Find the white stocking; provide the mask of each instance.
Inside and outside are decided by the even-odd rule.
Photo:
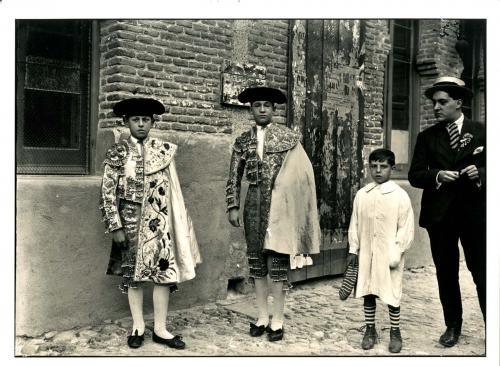
[[[168,308],[169,300],[170,289],[168,286],[164,286],[154,285],[153,294],[154,316],[154,332],[162,338],[169,339],[173,338],[172,334],[166,330],[166,324]]]
[[[281,329],[283,325],[284,317],[284,313],[285,297],[286,293],[283,289],[284,281],[272,281],[271,288],[273,299],[273,315],[272,319],[271,328],[273,330]]]
[[[133,333],[135,336],[135,330],[138,330],[138,335],[142,335],[144,333],[145,325],[143,315],[143,288],[140,286],[136,288],[128,288],[128,300],[133,322]]]
[[[267,326],[269,322],[268,303],[268,289],[267,276],[262,278],[255,278],[254,281],[255,281],[256,299],[258,310],[258,319],[256,325],[258,326],[265,325]]]

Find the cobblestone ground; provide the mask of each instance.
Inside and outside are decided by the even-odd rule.
[[[185,350],[174,350],[151,341],[152,314],[146,317],[147,327],[144,346],[132,351],[126,344],[126,336],[131,327],[131,318],[107,320],[103,324],[76,328],[64,331],[52,331],[35,338],[17,337],[15,355],[20,356],[202,356],[296,355],[351,356],[394,355],[387,352],[390,322],[386,305],[378,302],[376,318],[379,341],[373,350],[365,351],[360,348],[364,322],[362,300],[350,298],[343,302],[338,299],[338,290],[341,284],[341,278],[329,278],[296,285],[287,297],[285,335],[281,342],[270,343],[266,337],[252,338],[248,335],[249,324],[255,311],[253,295],[237,296],[211,304],[170,312],[168,318],[169,330],[175,334],[182,334],[187,346]],[[433,266],[404,270],[404,294],[401,306],[401,329],[403,340],[402,356],[438,355],[443,356],[479,356],[485,354],[485,335],[484,326],[472,279],[464,264],[461,262],[461,280],[464,309],[463,333],[458,344],[450,349],[439,345],[437,341],[444,328]]]

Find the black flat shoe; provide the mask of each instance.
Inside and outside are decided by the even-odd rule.
[[[185,342],[182,341],[182,337],[179,335],[177,335],[170,339],[166,339],[159,336],[155,334],[154,330],[152,338],[154,342],[167,345],[168,347],[176,349],[184,349],[185,347]]]
[[[268,335],[268,340],[272,342],[277,341],[279,341],[283,339],[284,331],[284,329],[282,328],[275,330],[271,330],[273,329],[269,328]]]
[[[250,323],[250,332],[249,332],[252,337],[257,337],[261,336],[264,332],[269,332],[270,330],[269,326],[263,326],[265,325],[257,326],[256,324],[252,323]]]
[[[127,343],[130,348],[138,348],[142,346],[144,341],[144,334],[140,335],[138,335],[138,330],[135,330],[135,334],[131,335],[127,337]]]

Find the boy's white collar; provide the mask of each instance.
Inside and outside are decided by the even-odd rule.
[[[130,139],[134,144],[138,144],[138,139],[131,135],[130,134]],[[147,141],[148,137],[147,137],[143,140],[143,144]]]
[[[378,186],[380,186],[380,190],[382,194],[384,194],[392,192],[396,189],[398,185],[394,182],[392,180],[388,180],[388,181],[381,184],[380,185],[375,182],[372,182],[368,184],[364,187],[365,192],[369,192],[374,188]]]
[[[257,130],[259,131],[264,130],[269,127],[271,127],[272,123],[271,121],[270,123],[264,126],[263,126],[256,124]]]

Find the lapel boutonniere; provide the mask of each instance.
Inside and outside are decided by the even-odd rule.
[[[461,139],[460,139],[459,143],[459,147],[462,148],[463,148],[469,144],[473,137],[474,136],[470,133],[465,133]]]

